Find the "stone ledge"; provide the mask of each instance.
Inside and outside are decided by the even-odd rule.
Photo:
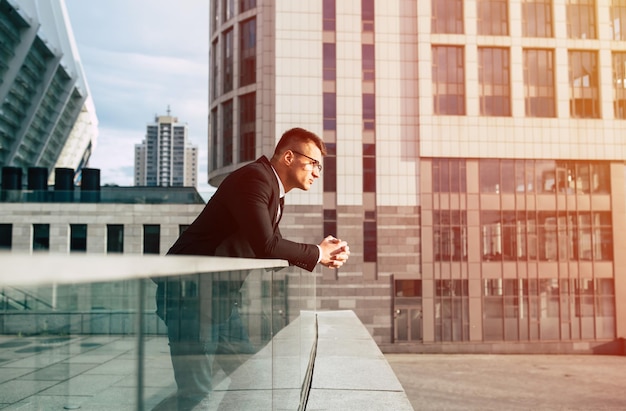
[[[353,311],[330,311],[328,312],[317,312],[318,332],[317,354],[315,359],[312,382],[306,409],[310,411],[325,410],[383,410],[408,411],[413,409],[402,386],[377,345]]]

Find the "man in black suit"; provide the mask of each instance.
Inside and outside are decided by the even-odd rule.
[[[278,225],[283,212],[283,196],[294,188],[307,191],[322,172],[321,158],[326,152],[324,143],[317,135],[301,128],[294,128],[284,133],[276,147],[271,160],[264,156],[230,174],[221,184],[198,217],[181,235],[169,250],[167,254],[283,259],[298,267],[312,271],[318,263],[332,269],[341,267],[349,257],[350,251],[346,242],[329,235],[318,244],[307,244],[290,241],[282,237]],[[207,336],[201,320],[200,303],[202,292],[200,282],[182,278],[175,281],[157,281],[157,312],[167,325],[173,366],[178,387],[179,410],[190,409],[211,390],[211,377],[212,355],[217,348],[215,340],[225,339],[220,335],[225,328],[231,331],[239,327],[238,338],[244,341],[246,336],[236,310],[222,310],[226,315],[212,314],[210,332],[215,335]],[[198,361],[198,356],[205,357],[205,361]]]

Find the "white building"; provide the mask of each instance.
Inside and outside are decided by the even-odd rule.
[[[169,113],[165,116],[155,116],[155,122],[147,126],[146,137],[142,143],[135,145],[135,186],[176,186],[197,187],[198,159],[197,147],[188,141],[188,129],[187,124],[179,123],[177,118],[170,115]]]
[[[577,352],[615,346],[618,337],[626,337],[626,262],[622,251],[626,245],[625,143],[626,6],[623,1],[510,0],[357,1],[211,0],[209,182],[215,186],[231,171],[263,154],[270,155],[282,132],[298,125],[320,134],[329,146],[321,180],[309,193],[289,193],[287,213],[281,223],[283,234],[297,240],[317,241],[329,233],[351,242],[350,262],[338,272],[324,271],[317,285],[322,309],[353,309],[385,350],[472,352]]]

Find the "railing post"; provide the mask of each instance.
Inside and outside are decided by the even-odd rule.
[[[144,333],[143,326],[145,302],[145,279],[138,279],[138,294],[137,321],[137,383],[136,396],[137,394],[136,402],[138,411],[144,411],[144,392],[143,388],[144,384],[144,339]]]

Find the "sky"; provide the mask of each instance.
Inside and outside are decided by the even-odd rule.
[[[101,184],[134,185],[134,146],[144,140],[147,124],[153,123],[156,115],[166,115],[168,107],[180,123],[187,123],[189,141],[199,148],[199,162],[198,191],[209,192],[214,190],[207,182],[208,82],[208,30],[209,0],[151,0],[147,1],[111,0],[65,0],[80,58],[94,102],[99,123],[99,137],[88,166],[101,169]]]

